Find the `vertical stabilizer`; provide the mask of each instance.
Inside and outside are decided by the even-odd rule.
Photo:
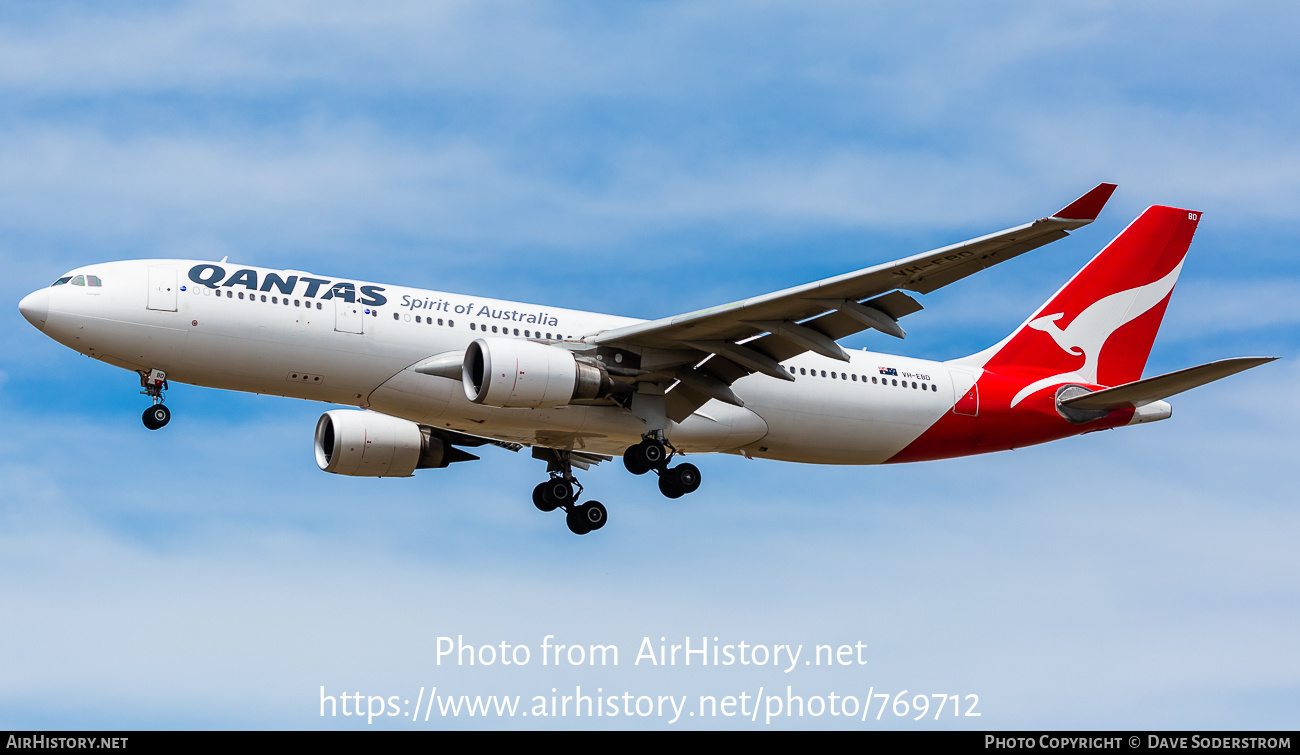
[[[1013,398],[1012,407],[1037,390],[1070,379],[1101,385],[1116,385],[1139,380],[1200,217],[1199,212],[1160,206],[1150,207],[1009,337],[989,350],[957,362],[980,365],[991,371],[1028,376],[1043,375]]]

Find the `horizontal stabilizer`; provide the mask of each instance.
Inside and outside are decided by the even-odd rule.
[[[1061,400],[1061,405],[1074,409],[1089,410],[1103,410],[1139,407],[1272,361],[1278,357],[1241,357],[1221,360]]]

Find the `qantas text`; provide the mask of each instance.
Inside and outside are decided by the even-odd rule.
[[[388,298],[384,295],[385,287],[372,285],[360,285],[347,281],[339,281],[302,275],[242,268],[227,275],[226,269],[216,263],[194,265],[187,274],[193,283],[213,289],[228,287],[242,287],[250,291],[270,292],[326,300],[337,298],[346,302],[378,307],[388,303]],[[444,299],[435,299],[402,294],[399,306],[409,311],[428,310],[520,323],[559,327],[558,319],[545,311],[531,312],[494,307],[469,301],[457,303]]]
[[[191,267],[188,278],[195,283],[211,288],[242,286],[251,291],[269,292],[274,289],[285,295],[294,295],[296,287],[302,289],[297,295],[307,298],[332,299],[336,297],[351,303],[357,302],[355,283],[345,281],[333,282],[328,279],[294,275],[283,276],[274,272],[264,273],[259,287],[259,275],[256,270],[245,268],[237,270],[227,278],[225,269],[216,264],[202,264]],[[379,286],[363,285],[359,287],[362,297],[359,303],[370,306],[381,306],[388,300],[382,293],[385,289]]]

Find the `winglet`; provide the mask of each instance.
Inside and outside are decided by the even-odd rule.
[[[1116,184],[1102,183],[1097,186],[1058,212],[1054,213],[1052,217],[1069,220],[1094,221],[1117,187]]]

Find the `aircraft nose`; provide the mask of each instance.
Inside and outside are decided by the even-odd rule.
[[[40,289],[24,297],[19,304],[20,313],[33,325],[43,331],[47,319],[49,308],[49,289]]]

